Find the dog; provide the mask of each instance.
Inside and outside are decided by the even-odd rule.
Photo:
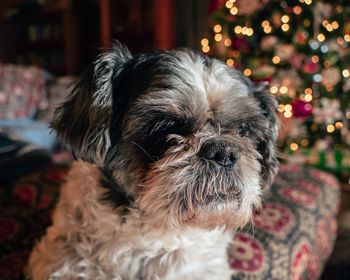
[[[255,85],[238,71],[217,60],[186,49],[166,51],[155,51],[132,56],[125,45],[116,42],[111,50],[101,55],[77,83],[68,99],[56,110],[52,126],[62,140],[71,150],[77,160],[73,165],[63,186],[58,204],[53,216],[53,224],[34,249],[29,259],[28,274],[31,279],[170,279],[229,279],[232,273],[227,260],[227,246],[231,242],[234,232],[249,221],[255,208],[259,206],[262,192],[268,188],[277,172],[276,143],[278,131],[277,103],[264,86]]]

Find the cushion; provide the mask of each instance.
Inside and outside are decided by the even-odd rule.
[[[43,70],[35,66],[24,66],[8,64],[0,64],[0,119],[7,119],[20,118],[33,117],[37,110],[46,106],[47,102],[45,85],[46,79],[46,75]]]
[[[231,266],[239,273],[232,279],[318,279],[327,260],[332,251],[336,236],[337,228],[336,215],[338,211],[340,200],[340,194],[339,183],[334,176],[316,169],[290,165],[281,165],[279,173],[260,210],[255,213],[252,224],[248,226],[235,236],[235,241],[229,249],[229,258]]]
[[[333,247],[337,225],[335,218],[339,203],[339,185],[334,176],[315,169],[290,165],[282,165],[279,173],[261,209],[255,213],[252,223],[235,235],[235,240],[228,249],[230,266],[238,272],[232,279],[317,279]],[[45,233],[45,229],[50,223],[50,218],[59,194],[59,187],[63,182],[69,166],[54,166],[54,165],[11,182],[0,183],[0,271],[1,279],[23,279],[25,266],[32,247],[37,240]]]

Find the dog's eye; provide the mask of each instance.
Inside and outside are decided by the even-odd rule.
[[[173,119],[162,119],[155,122],[153,126],[144,129],[142,133],[139,137],[139,144],[147,153],[149,156],[145,159],[147,160],[151,159],[156,160],[161,158],[164,154],[167,149],[174,145],[179,144],[175,136],[169,137],[169,135],[177,135],[184,136],[191,132],[189,125],[183,120]]]
[[[157,135],[158,137],[162,136],[166,136],[170,134],[185,135],[190,133],[190,129],[185,121],[181,120],[175,120],[177,121],[169,120],[165,120],[163,121],[158,123],[157,127],[154,128],[150,134],[153,135]]]
[[[246,123],[244,123],[240,125],[239,128],[239,135],[242,137],[248,136],[248,135],[250,131],[250,125]]]

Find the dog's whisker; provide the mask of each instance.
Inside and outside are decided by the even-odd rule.
[[[147,152],[144,148],[141,147],[138,143],[131,141],[132,144],[136,146],[145,154],[149,157],[150,160],[151,158],[152,162],[154,160],[152,156],[148,153]]]

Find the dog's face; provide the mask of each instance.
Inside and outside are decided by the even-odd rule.
[[[259,204],[261,189],[270,185],[277,171],[277,163],[275,145],[278,127],[276,112],[276,102],[272,96],[255,86],[238,72],[220,62],[186,50],[148,53],[132,57],[125,47],[117,45],[108,53],[101,56],[90,71],[79,82],[68,101],[56,111],[53,127],[78,158],[95,164],[111,173],[118,187],[135,201],[133,206],[139,208],[142,215],[155,223],[175,227],[197,226],[205,228],[212,228],[223,225],[229,228],[241,227],[250,218],[253,208]]]

